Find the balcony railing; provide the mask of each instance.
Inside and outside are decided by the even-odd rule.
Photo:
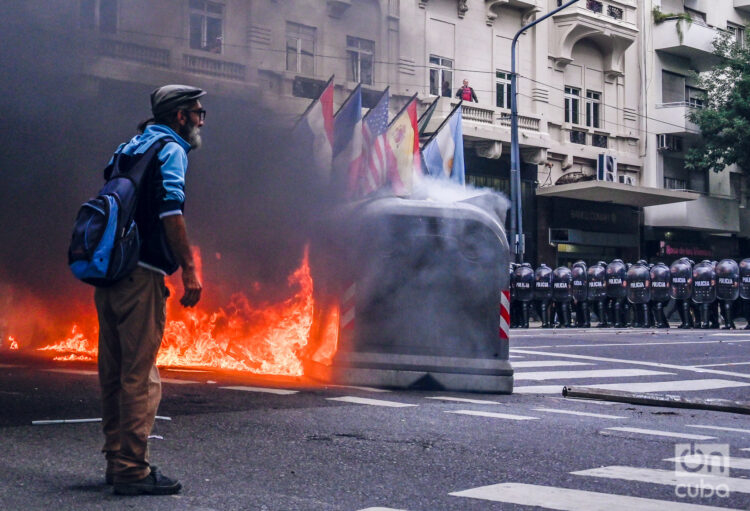
[[[170,54],[169,50],[109,39],[102,39],[100,42],[99,51],[101,55],[109,57],[159,67],[168,68],[170,65]]]
[[[195,73],[208,75],[216,77],[226,78],[243,81],[245,80],[246,70],[244,65],[234,63],[216,59],[187,54],[183,54],[183,66],[184,70]]]
[[[493,110],[462,104],[462,115],[464,119],[487,124],[493,124],[494,116],[494,112]]]
[[[539,131],[539,126],[540,124],[539,119],[520,115],[519,114],[518,119],[519,128],[528,130],[533,131]],[[502,113],[499,117],[500,124],[505,127],[511,127],[511,118],[510,114]]]
[[[683,179],[664,177],[664,188],[670,190],[687,190],[687,181]]]

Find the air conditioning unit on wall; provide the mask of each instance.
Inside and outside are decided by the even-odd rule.
[[[597,157],[597,180],[609,182],[617,182],[617,162],[616,157],[602,153]]]

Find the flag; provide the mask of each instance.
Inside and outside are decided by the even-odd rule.
[[[435,110],[440,99],[439,95],[430,105],[423,114],[419,117],[418,122],[419,135],[423,136]]]
[[[440,179],[448,179],[463,185],[465,181],[465,172],[462,127],[462,108],[460,103],[437,130],[430,140],[426,143],[422,152],[426,168],[427,174]]]
[[[421,175],[422,171],[417,123],[416,98],[416,93],[393,120],[388,128],[386,136],[387,142],[393,151],[395,167],[389,167],[387,172],[388,180],[396,194],[402,196],[411,194],[415,177]]]
[[[311,154],[316,167],[321,174],[321,178],[328,182],[330,178],[332,159],[332,151],[334,130],[333,107],[333,96],[334,88],[332,75],[318,98],[314,100],[303,114],[293,129],[293,138],[296,142],[302,154]]]
[[[333,185],[336,192],[342,195],[351,196],[355,185],[359,177],[362,159],[362,111],[361,88],[359,84],[334,116],[333,159]]]
[[[363,139],[361,172],[356,193],[357,196],[365,196],[386,185],[387,168],[396,168],[395,157],[388,143],[386,133],[388,128],[389,88],[386,88],[377,104],[367,112],[363,120]]]

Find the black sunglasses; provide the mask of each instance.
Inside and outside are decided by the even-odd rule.
[[[191,113],[194,113],[198,115],[200,119],[200,121],[204,121],[206,116],[206,110],[204,109],[195,109],[191,110],[187,109],[183,109],[183,111]]]

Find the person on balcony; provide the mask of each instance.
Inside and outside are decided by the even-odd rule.
[[[462,87],[459,88],[456,93],[456,97],[465,101],[469,101],[478,102],[477,96],[473,88],[469,86],[469,83],[467,79],[464,79]]]

